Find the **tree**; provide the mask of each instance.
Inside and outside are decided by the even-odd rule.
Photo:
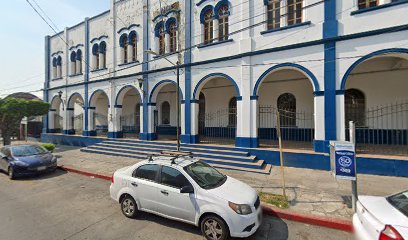
[[[43,102],[39,100],[31,100],[19,99],[11,97],[6,97],[8,98],[0,99],[0,129],[3,140],[3,145],[9,145],[11,142],[11,138],[12,134],[18,131],[21,120],[25,117],[39,116],[47,114],[49,110],[50,104]]]

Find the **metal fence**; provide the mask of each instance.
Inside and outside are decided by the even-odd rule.
[[[82,113],[78,115],[72,117],[73,127],[74,125],[75,134],[80,135],[82,134],[83,128],[83,115]]]
[[[258,132],[259,142],[261,147],[278,148],[278,142],[277,125],[278,117],[278,110],[279,112],[279,118],[281,129],[282,141],[284,141],[284,147],[292,149],[313,149],[314,131],[314,114],[306,111],[297,111],[282,109],[278,109],[272,106],[258,106]]]
[[[108,131],[108,119],[107,115],[99,114],[101,113],[93,113],[93,125],[96,131],[97,136],[106,136]]]
[[[140,115],[138,114],[131,114],[129,115],[121,116],[120,119],[121,128],[125,138],[137,138],[140,132]]]
[[[237,108],[229,108],[227,109],[222,109],[211,113],[199,114],[199,139],[201,143],[228,145],[235,143],[236,130],[237,120]]]
[[[356,150],[358,153],[408,156],[408,100],[406,101],[369,108],[369,109],[365,111],[350,109],[346,109],[346,140],[349,140],[349,134],[348,121],[351,120],[355,122],[356,128]]]

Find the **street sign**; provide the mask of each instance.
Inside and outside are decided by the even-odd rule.
[[[349,180],[356,181],[356,171],[355,144],[348,142],[339,142],[335,141],[330,143],[330,152],[331,164],[332,172],[337,179]]]

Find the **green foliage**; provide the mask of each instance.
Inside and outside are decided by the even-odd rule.
[[[280,208],[284,209],[289,208],[289,203],[287,199],[287,198],[282,195],[272,194],[271,193],[259,192],[259,196],[261,201],[266,203],[271,204]]]
[[[18,131],[19,126],[22,119],[26,117],[38,116],[47,114],[51,104],[43,102],[39,100],[32,100],[18,99],[9,97],[4,99],[0,99],[0,128],[3,139],[3,145],[10,145],[10,139],[13,133]]]
[[[49,151],[49,152],[53,152],[54,148],[55,150],[56,145],[51,143],[45,143],[41,145],[43,147]]]

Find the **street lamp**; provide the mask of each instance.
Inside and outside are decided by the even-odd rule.
[[[65,111],[64,107],[64,103],[62,99],[62,94],[64,93],[60,90],[58,93],[58,95],[61,101],[63,109],[63,111]]]
[[[177,112],[177,131],[176,129],[177,135],[177,151],[180,151],[180,108],[180,70],[180,62],[178,61],[175,63],[174,63],[167,58],[166,56],[162,56],[159,54],[150,49],[145,51],[148,55],[149,54],[157,56],[160,56],[176,67],[176,71],[177,79],[176,84],[177,82],[176,92]],[[139,83],[140,85],[140,80]]]

